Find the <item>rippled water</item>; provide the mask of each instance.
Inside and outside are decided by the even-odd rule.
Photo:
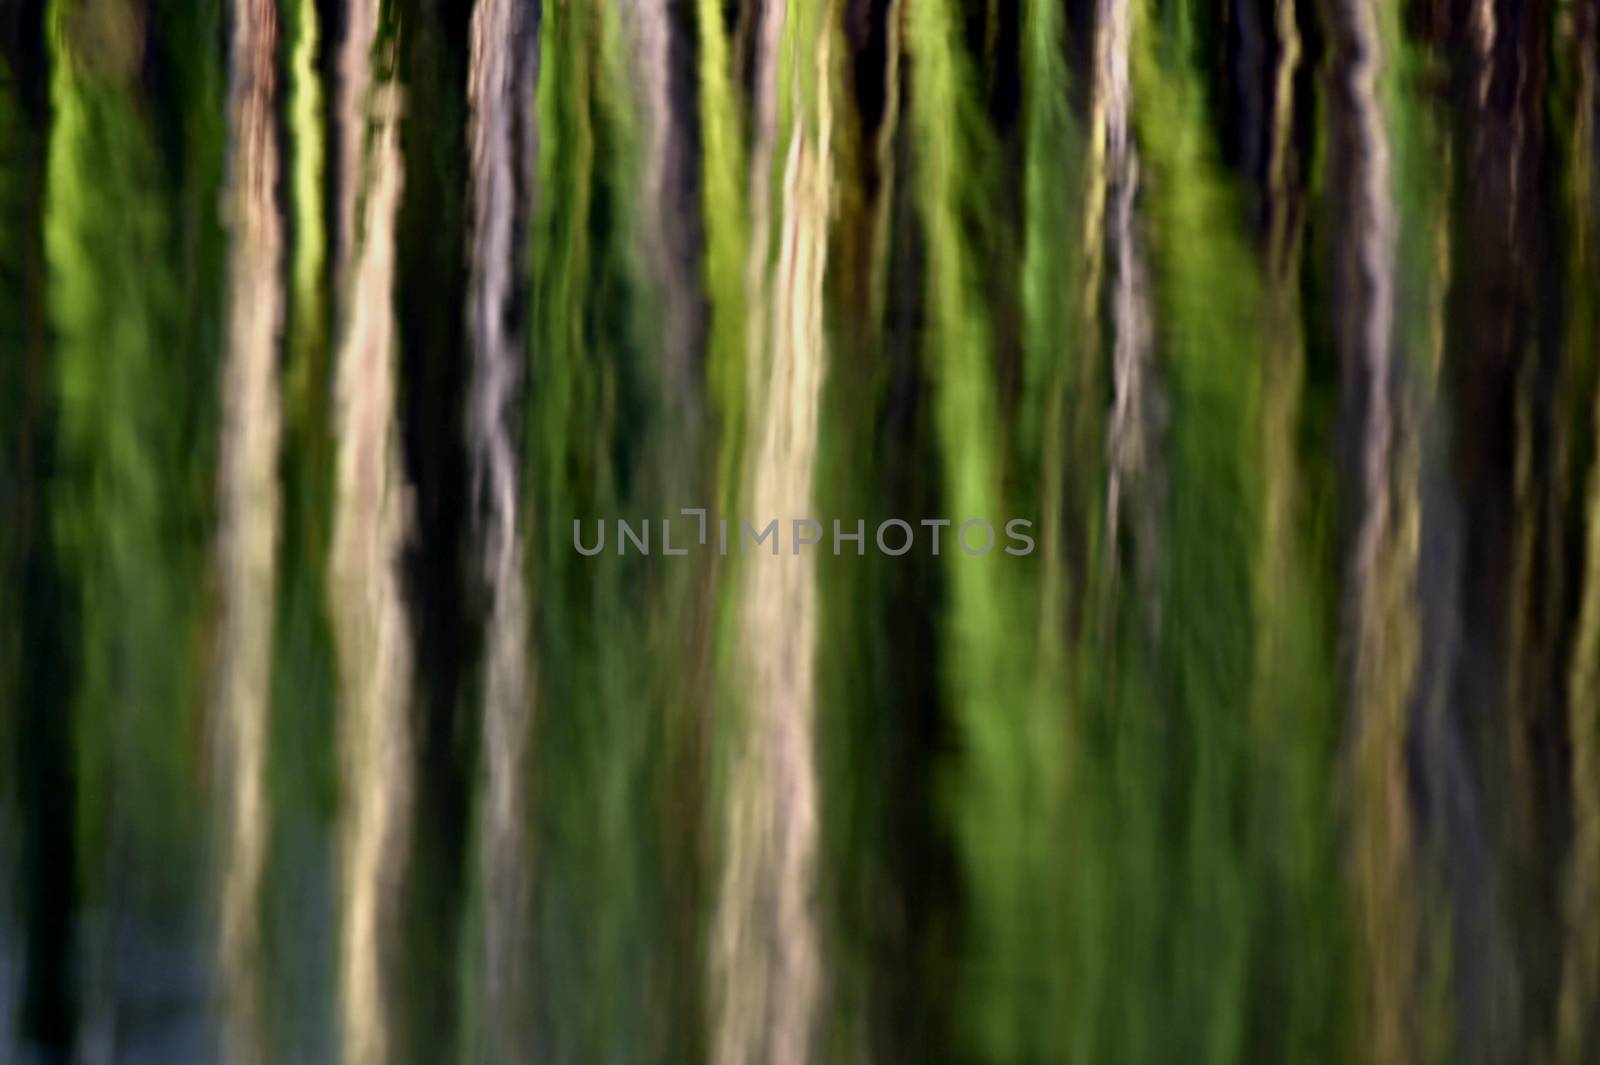
[[[0,1062],[1132,1062],[1593,1063],[1600,1052],[1600,174],[1597,0],[560,0],[11,0],[0,8]]]

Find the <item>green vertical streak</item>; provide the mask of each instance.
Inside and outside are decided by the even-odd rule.
[[[744,480],[744,441],[746,434],[746,345],[750,327],[745,272],[752,225],[748,200],[748,154],[741,130],[741,114],[722,5],[718,0],[697,0],[695,11],[699,50],[700,162],[705,243],[703,280],[710,318],[706,352],[709,404],[719,421],[713,499],[696,505],[709,505],[708,543],[716,546],[718,516],[730,521],[735,538]],[[725,558],[716,562],[707,632],[711,643],[709,735],[703,750],[705,808],[699,822],[707,843],[700,851],[707,884],[716,884],[717,855],[723,830],[727,749],[724,722],[737,712],[734,654],[737,644],[737,558]],[[702,915],[698,923],[705,929],[710,921]]]
[[[289,217],[282,446],[283,507],[267,783],[275,826],[267,876],[268,906],[265,965],[269,967],[267,1015],[273,1055],[281,1060],[326,1058],[335,1044],[336,1008],[327,988],[337,965],[335,941],[322,932],[333,920],[330,905],[309,906],[308,898],[327,904],[335,895],[331,863],[321,859],[330,851],[337,806],[337,681],[325,583],[333,502],[334,443],[331,431],[332,386],[324,173],[327,130],[318,61],[322,43],[314,0],[283,4],[286,148],[285,192]]]
[[[1171,407],[1167,457],[1170,484],[1162,542],[1161,615],[1155,662],[1167,742],[1158,765],[1177,790],[1166,817],[1169,894],[1165,907],[1171,1024],[1182,1036],[1156,1054],[1216,1062],[1240,1058],[1248,1003],[1248,929],[1254,902],[1235,812],[1249,797],[1246,759],[1256,623],[1255,562],[1260,543],[1259,419],[1262,303],[1259,274],[1242,235],[1242,206],[1218,170],[1207,134],[1205,91],[1194,65],[1186,11],[1166,33],[1145,0],[1137,0],[1133,50],[1137,133],[1144,160],[1141,185],[1160,332],[1155,341]]]
[[[1025,323],[1025,384],[1016,437],[1029,469],[1038,469],[1038,481],[1060,480],[1060,457],[1050,451],[1059,428],[1058,398],[1074,366],[1087,356],[1078,340],[1077,300],[1081,255],[1081,145],[1070,103],[1070,75],[1065,61],[1062,16],[1059,6],[1040,0],[1028,0],[1024,13],[1022,71],[1026,144],[1023,165],[1025,220],[1022,282]],[[1066,530],[1044,530],[1047,536],[1059,535]]]
[[[1434,102],[1441,58],[1430,55],[1426,46],[1413,42],[1402,27],[1402,12],[1396,4],[1376,4],[1377,24],[1385,59],[1379,76],[1379,94],[1390,133],[1393,181],[1399,222],[1397,249],[1399,290],[1396,297],[1397,351],[1432,389],[1437,368],[1431,364],[1434,324],[1426,312],[1443,294],[1435,291],[1443,279],[1438,276],[1435,221],[1441,208],[1441,175],[1448,160],[1446,133]]]
[[[220,276],[214,213],[219,172],[221,105],[214,56],[199,46],[203,16],[177,26],[194,52],[180,71],[192,100],[181,120],[181,151],[164,155],[137,98],[136,50],[117,3],[74,14],[75,4],[52,6],[48,29],[55,117],[49,148],[45,226],[50,316],[56,333],[61,473],[55,502],[60,552],[76,584],[81,626],[81,683],[75,711],[80,848],[85,889],[104,902],[107,874],[116,871],[119,897],[178,886],[201,806],[193,791],[203,675],[204,549],[212,483],[213,390],[207,353],[216,351],[218,305],[213,280]]]
[[[955,828],[965,867],[971,914],[964,953],[962,1034],[967,1052],[981,1060],[1046,1060],[1060,1043],[1059,1014],[1052,1006],[1053,971],[1061,956],[1052,934],[1061,899],[1051,865],[1061,853],[1052,816],[1058,810],[1062,748],[1061,709],[1037,684],[1028,635],[1035,631],[1034,599],[1025,586],[1034,560],[1010,558],[997,549],[985,558],[966,557],[954,540],[960,523],[973,518],[1000,523],[1012,515],[1000,481],[1005,433],[997,419],[990,325],[979,296],[982,248],[990,246],[976,220],[996,213],[984,165],[996,157],[993,141],[974,108],[975,86],[954,6],[938,1],[913,3],[907,13],[907,56],[912,69],[911,120],[918,153],[913,166],[927,253],[926,356],[934,388],[934,421],[941,444],[945,514],[957,523],[942,539],[951,603],[944,625],[943,685],[954,716],[962,756],[952,775]]]
[[[821,827],[818,867],[828,871],[818,890],[828,974],[827,1024],[820,1040],[823,1060],[870,1060],[886,990],[879,954],[891,936],[878,931],[874,917],[893,896],[887,850],[895,844],[885,816],[886,794],[896,785],[884,768],[893,765],[884,737],[895,725],[898,708],[886,683],[884,577],[877,559],[860,559],[844,544],[841,558],[820,557],[816,572],[819,613],[816,683],[817,772]],[[819,516],[838,515],[849,533],[858,514],[871,530],[879,520],[870,487],[879,483],[883,460],[873,447],[886,354],[881,344],[881,324],[869,293],[868,245],[876,238],[873,209],[891,194],[883,188],[874,202],[860,177],[866,132],[857,111],[847,108],[833,128],[835,218],[830,228],[830,268],[824,298],[839,314],[838,328],[831,330],[819,420],[815,508]],[[849,74],[836,68],[831,75],[845,87],[833,91],[834,99],[848,98]],[[909,1058],[917,1047],[902,1047]]]
[[[1302,263],[1301,184],[1289,174],[1297,123],[1293,110],[1293,82],[1301,55],[1295,0],[1277,0],[1273,17],[1279,42],[1288,49],[1277,61],[1272,118],[1268,189],[1266,325],[1261,405],[1262,541],[1254,586],[1256,622],[1253,696],[1249,711],[1251,814],[1249,827],[1250,875],[1259,886],[1252,903],[1251,1002],[1245,1019],[1250,1047],[1274,1060],[1311,1062],[1342,1059],[1344,1050],[1337,1037],[1351,1029],[1340,984],[1349,964],[1343,957],[1344,903],[1339,884],[1338,848],[1331,836],[1338,716],[1328,617],[1337,596],[1321,560],[1335,531],[1311,501],[1313,473],[1294,447],[1305,410],[1317,397],[1306,397],[1306,346],[1300,290]]]
[[[597,577],[608,562],[597,557],[595,571],[569,569],[573,519],[608,516],[610,488],[597,483],[601,458],[589,450],[611,430],[598,407],[597,364],[589,358],[584,295],[594,256],[590,234],[596,148],[590,123],[592,54],[583,34],[590,8],[586,3],[553,5],[543,12],[537,97],[540,154],[531,240],[533,300],[530,423],[532,517],[537,531],[531,540],[536,631],[543,665],[538,681],[541,712],[534,754],[539,826],[535,850],[536,934],[543,941],[561,935],[583,898],[614,894],[614,884],[598,881],[580,887],[569,865],[570,837],[587,812],[574,791],[574,778],[581,780],[579,758],[593,762],[595,740],[586,736],[604,725],[593,707],[603,696],[578,656],[595,642],[592,615],[581,606],[585,596],[602,594]],[[540,1034],[550,1045],[565,1048],[569,1056],[598,1037],[603,1018],[571,973],[559,970],[560,953],[541,969],[549,975],[538,994],[552,1005],[540,1012],[561,1029]],[[558,761],[544,755],[559,745],[566,754]],[[583,946],[568,942],[561,953],[577,953]],[[552,954],[552,944],[541,942],[540,953]],[[581,434],[591,432],[589,448]]]
[[[0,718],[0,861],[15,879],[0,884],[0,918],[14,934],[8,953],[24,974],[14,985],[12,1028],[45,1052],[64,1051],[73,1040],[79,990],[73,950],[78,881],[74,832],[76,809],[73,793],[71,611],[52,534],[56,419],[44,293],[43,203],[48,133],[43,66],[30,70],[28,52],[44,43],[42,11],[22,11],[3,50],[20,61],[14,70],[0,57],[0,514]]]
[[[1320,396],[1308,391],[1308,347],[1302,286],[1304,233],[1300,213],[1307,199],[1305,180],[1295,175],[1293,160],[1303,121],[1294,110],[1294,84],[1306,59],[1297,23],[1305,9],[1292,0],[1278,0],[1272,13],[1275,35],[1283,51],[1275,62],[1265,253],[1267,276],[1259,451],[1262,474],[1262,538],[1254,589],[1256,618],[1254,689],[1249,718],[1251,810],[1248,840],[1251,877],[1258,886],[1252,895],[1250,1000],[1246,1015],[1248,1048],[1275,1060],[1312,1062],[1343,1059],[1353,1019],[1343,985],[1348,970],[1346,904],[1340,879],[1334,798],[1340,716],[1330,619],[1337,603],[1337,568],[1327,563],[1336,532],[1327,509],[1316,506],[1316,478],[1321,456],[1308,461],[1295,444]]]
[[[1045,829],[1027,845],[1041,852],[1033,888],[1040,923],[1028,931],[1047,990],[1036,1044],[1023,1046],[1028,1058],[1071,1059],[1084,1054],[1092,1036],[1100,988],[1093,957],[1103,926],[1094,918],[1094,880],[1080,871],[1098,858],[1085,804],[1069,799],[1069,789],[1079,784],[1083,689],[1073,687],[1072,667],[1080,634],[1069,624],[1069,598],[1086,590],[1073,587],[1066,557],[1089,555],[1099,494],[1082,492],[1102,478],[1095,448],[1069,446],[1068,440],[1099,442],[1098,419],[1083,414],[1098,407],[1099,397],[1082,394],[1085,382],[1095,380],[1093,332],[1084,318],[1085,249],[1087,217],[1082,135],[1071,107],[1071,76],[1066,62],[1063,9],[1047,0],[1028,0],[1023,9],[1021,49],[1024,136],[1021,292],[1023,323],[1023,385],[1011,434],[1018,457],[1017,480],[1025,488],[1011,499],[1012,509],[1035,519],[1040,553],[1026,561],[1040,575],[1036,611],[1014,618],[1016,640],[1036,640],[1036,696],[1023,740],[1033,759],[1032,812]]]
[[[634,217],[639,173],[634,91],[617,10],[596,0],[546,5],[541,32],[538,185],[531,244],[534,257],[529,429],[535,629],[541,647],[534,789],[538,806],[535,863],[541,1011],[552,1027],[541,1035],[559,1060],[633,1061],[660,1045],[668,1023],[694,1024],[695,1018],[669,1018],[653,1008],[646,987],[661,970],[659,811],[650,800],[661,734],[659,621],[660,601],[652,562],[632,553],[619,558],[614,525],[601,555],[585,559],[573,549],[573,520],[579,517],[592,544],[595,520],[652,518],[652,555],[659,554],[663,504],[656,489],[661,464],[683,459],[656,448],[660,390]]]
[[[297,0],[291,12],[288,121],[292,144],[290,196],[293,219],[292,286],[295,309],[296,346],[302,351],[320,344],[325,327],[324,293],[326,264],[326,238],[323,227],[325,141],[322,92],[316,66],[320,43],[316,0]]]
[[[1572,754],[1573,840],[1563,880],[1566,940],[1558,1011],[1555,1062],[1577,1065],[1600,1036],[1600,921],[1594,902],[1600,898],[1600,460],[1600,406],[1594,394],[1594,363],[1600,347],[1600,228],[1596,219],[1596,141],[1597,25],[1600,15],[1592,6],[1578,18],[1570,46],[1557,56],[1557,117],[1563,131],[1565,213],[1568,219],[1567,275],[1566,372],[1586,387],[1572,389],[1570,423],[1582,427],[1575,435],[1589,440],[1585,451],[1588,485],[1583,502],[1584,554],[1581,601],[1574,634],[1568,686],[1568,737]],[[1585,461],[1576,461],[1572,469],[1584,469]]]
[[[745,315],[743,273],[749,226],[745,197],[745,160],[721,4],[716,0],[696,0],[696,25],[699,36],[699,100],[701,120],[701,163],[706,251],[704,277],[711,319],[707,358],[711,397],[722,423],[718,460],[718,502],[725,512],[732,512],[740,477],[739,444],[743,437]]]
[[[323,172],[327,134],[317,67],[318,37],[315,2],[305,0],[294,7],[289,27],[288,106],[291,265],[284,395],[284,522],[276,646],[274,734],[272,738],[274,803],[295,807],[298,813],[330,825],[335,803],[334,758],[335,676],[323,578],[332,508],[333,443],[329,425],[332,387]]]

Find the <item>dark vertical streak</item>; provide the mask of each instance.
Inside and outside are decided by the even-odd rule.
[[[1559,943],[1557,880],[1547,856],[1562,834],[1564,757],[1557,743],[1564,730],[1559,669],[1563,637],[1555,618],[1567,612],[1559,497],[1553,478],[1557,445],[1552,390],[1561,362],[1550,324],[1561,320],[1549,301],[1562,280],[1550,272],[1552,233],[1543,204],[1548,199],[1544,118],[1550,22],[1548,5],[1459,0],[1450,27],[1456,60],[1451,72],[1463,177],[1454,207],[1458,229],[1442,387],[1453,407],[1449,454],[1460,512],[1459,587],[1453,591],[1459,652],[1451,664],[1440,741],[1455,748],[1420,748],[1422,773],[1434,783],[1446,888],[1453,900],[1456,1037],[1468,1052],[1493,1061],[1521,1046],[1547,1044],[1554,1020],[1554,970],[1546,963]]]
[[[71,722],[78,650],[70,634],[78,630],[52,532],[51,486],[55,479],[56,431],[45,317],[42,211],[45,151],[49,123],[43,0],[23,0],[0,14],[0,77],[16,122],[0,151],[15,201],[0,206],[8,256],[0,263],[1,313],[17,315],[0,326],[0,388],[8,390],[0,434],[0,461],[14,464],[0,470],[0,506],[8,515],[0,556],[0,700],[12,701],[0,714],[0,752],[13,795],[0,790],[0,810],[14,800],[18,810],[22,962],[25,982],[17,1004],[17,1034],[49,1059],[63,1059],[72,1043],[78,1016],[74,923],[78,892],[75,791],[72,782]]]
[[[405,963],[406,1044],[421,1062],[444,1060],[453,1053],[456,1026],[453,969],[437,962],[456,957],[469,840],[461,827],[470,823],[480,715],[474,676],[466,667],[477,660],[483,605],[467,590],[478,585],[470,552],[470,458],[464,421],[472,363],[463,308],[466,304],[467,195],[466,82],[470,5],[428,0],[404,0],[399,4],[401,81],[408,87],[401,131],[406,170],[398,222],[399,243],[395,301],[399,346],[398,420],[404,481],[411,486],[412,536],[402,553],[405,595],[414,638],[416,671],[412,709],[416,759],[412,867],[402,921]]]

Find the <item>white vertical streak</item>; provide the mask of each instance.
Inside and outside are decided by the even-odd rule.
[[[1099,0],[1095,84],[1105,130],[1106,180],[1112,194],[1112,238],[1116,271],[1112,296],[1113,344],[1113,403],[1108,431],[1109,471],[1107,510],[1107,532],[1114,536],[1118,526],[1120,503],[1125,481],[1137,478],[1146,460],[1145,423],[1148,417],[1144,395],[1151,345],[1146,268],[1133,223],[1138,188],[1139,160],[1131,129],[1132,91],[1130,78],[1131,16],[1128,0]]]
[[[372,132],[359,166],[341,173],[348,202],[364,201],[346,291],[336,382],[337,496],[330,562],[330,606],[340,666],[342,779],[340,960],[344,1058],[347,1065],[376,1065],[391,1059],[391,1023],[383,979],[394,916],[391,910],[405,855],[405,827],[411,792],[410,741],[406,719],[411,650],[397,566],[405,528],[404,492],[398,462],[395,420],[395,329],[392,303],[395,272],[395,224],[402,179],[398,124],[398,89],[383,85],[370,94]],[[358,118],[365,127],[367,92],[353,99],[354,85],[346,82],[342,107],[347,124]],[[365,197],[357,197],[347,183],[366,177]]]
[[[758,553],[744,563],[737,603],[740,636],[739,663],[745,712],[731,770],[723,875],[713,935],[715,1021],[713,1058],[720,1065],[804,1065],[808,1062],[821,974],[820,946],[813,912],[818,820],[813,735],[815,708],[814,669],[817,617],[814,557],[784,549],[776,556]],[[824,16],[816,53],[818,108],[814,119],[799,104],[787,152],[782,189],[784,207],[772,304],[755,329],[761,345],[749,353],[752,412],[748,444],[756,457],[746,498],[755,515],[780,518],[780,528],[811,511],[825,352],[822,309],[831,177],[831,115],[827,90],[829,29]],[[763,64],[775,63],[778,33],[764,24]],[[759,201],[765,173],[759,166],[753,174]],[[759,255],[763,227],[754,230]]]
[[[261,885],[269,830],[265,769],[280,502],[277,472],[281,420],[276,365],[283,310],[281,279],[282,229],[274,198],[279,168],[274,126],[276,18],[273,0],[234,0],[227,219],[232,233],[228,297],[228,350],[223,376],[220,503],[222,615],[219,654],[219,724],[227,800],[221,909],[221,951],[227,998],[226,1037],[229,1060],[244,1065],[265,1061],[259,971]]]
[[[523,1025],[528,974],[531,859],[528,853],[528,754],[532,712],[529,651],[529,608],[523,574],[524,549],[518,511],[517,466],[509,417],[519,378],[521,342],[508,325],[517,269],[518,162],[517,145],[518,80],[513,49],[527,44],[518,36],[518,0],[479,0],[472,15],[468,93],[473,216],[468,311],[474,358],[468,428],[475,489],[481,513],[481,575],[491,601],[487,632],[480,815],[480,859],[486,894],[484,933],[487,1009],[497,1061],[525,1060],[528,1052]]]

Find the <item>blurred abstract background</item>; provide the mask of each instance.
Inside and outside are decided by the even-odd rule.
[[[1288,1062],[1581,1064],[1600,1061],[1600,203],[1596,0],[0,0],[0,1063],[1162,1063]],[[679,518],[682,507],[717,517],[865,522],[865,551],[577,553],[572,525]],[[932,552],[921,519],[1033,521],[1032,554]],[[894,517],[918,529],[904,556],[873,549],[871,529]]]

